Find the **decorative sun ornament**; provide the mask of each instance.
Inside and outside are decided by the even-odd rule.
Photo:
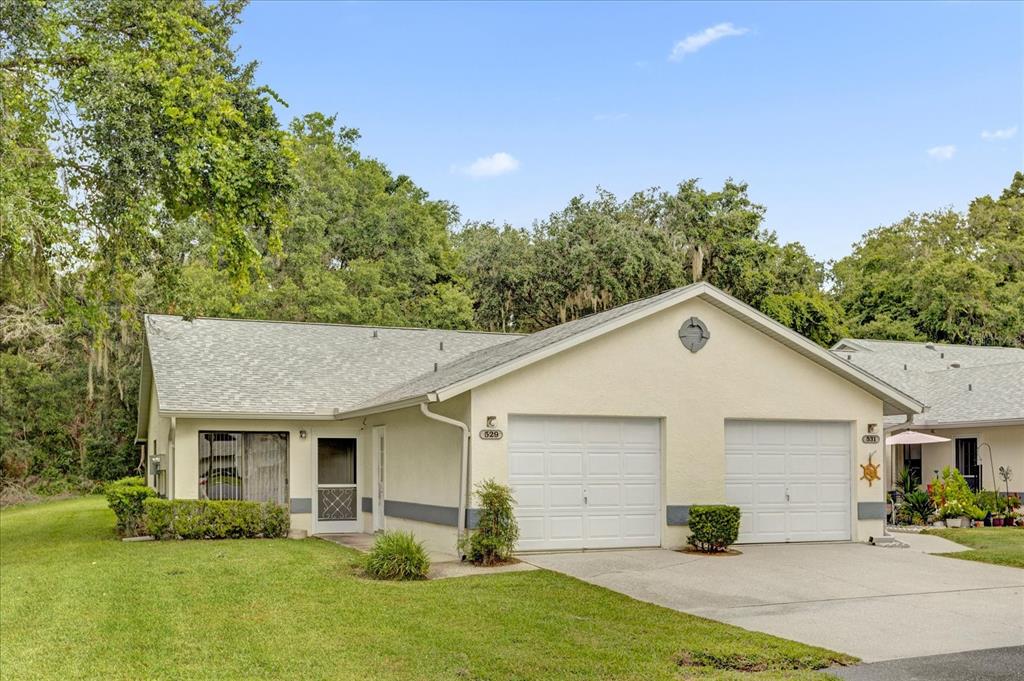
[[[874,464],[872,461],[873,453],[869,455],[869,460],[867,464],[861,464],[860,466],[863,472],[860,479],[868,481],[869,487],[872,486],[874,481],[881,479],[879,473],[880,464]]]

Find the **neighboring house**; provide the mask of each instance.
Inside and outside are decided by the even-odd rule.
[[[1006,486],[998,476],[998,467],[1010,467],[1014,474],[1009,486],[1011,492],[1024,490],[1024,349],[855,339],[843,339],[833,347],[833,352],[922,401],[927,409],[908,421],[902,418],[887,418],[886,432],[891,434],[910,429],[947,438],[948,442],[931,444],[894,446],[887,468],[887,479],[891,484],[902,469],[909,469],[926,484],[946,466],[958,468],[973,489],[1006,490]]]
[[[514,487],[522,550],[682,546],[691,505],[730,502],[742,507],[741,542],[865,540],[882,532],[884,486],[861,478],[862,466],[879,461],[883,416],[919,413],[921,403],[710,285],[698,283],[526,336],[433,330],[147,316],[138,440],[147,445],[150,480],[168,497],[273,500],[289,504],[293,529],[314,533],[369,532],[386,528],[410,529],[433,550],[455,553],[458,532],[477,517],[470,494],[473,485],[489,477]]]

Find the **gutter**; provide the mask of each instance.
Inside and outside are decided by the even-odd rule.
[[[459,488],[458,516],[457,521],[458,543],[456,547],[456,554],[461,556],[461,541],[464,536],[466,528],[466,516],[468,477],[468,455],[470,434],[469,427],[460,421],[431,412],[424,401],[419,404],[421,412],[426,418],[461,429],[462,434],[461,443],[461,462]]]

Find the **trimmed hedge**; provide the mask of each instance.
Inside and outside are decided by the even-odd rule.
[[[376,579],[399,580],[414,580],[425,579],[430,567],[430,560],[422,544],[416,540],[412,533],[400,531],[387,531],[378,536],[371,550],[362,560],[362,567],[368,575]]]
[[[104,490],[108,505],[115,515],[117,531],[121,536],[136,536],[145,530],[144,507],[145,501],[156,496],[155,491],[146,485],[145,480],[140,477],[127,477],[106,484]]]
[[[242,501],[217,501],[180,499],[170,500],[152,498],[144,502],[146,528],[149,534],[161,539],[207,539],[284,537],[288,533],[290,522],[288,511],[280,504]]]
[[[723,551],[737,540],[740,522],[740,509],[734,506],[722,505],[706,505],[702,506],[692,506],[690,510],[689,528],[691,532],[688,543],[701,551],[710,553]]]

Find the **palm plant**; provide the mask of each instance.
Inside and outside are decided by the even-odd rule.
[[[903,495],[902,507],[905,514],[915,524],[925,524],[934,511],[934,506],[930,497],[925,491],[919,490],[915,490],[911,492]]]

